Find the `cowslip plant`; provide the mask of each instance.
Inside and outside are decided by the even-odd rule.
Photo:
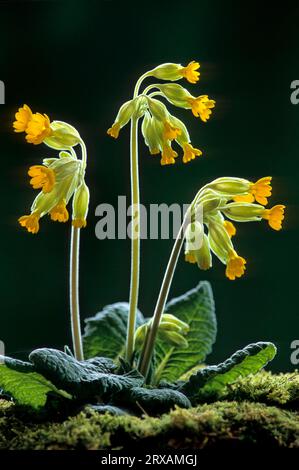
[[[41,190],[31,207],[31,214],[19,218],[20,224],[33,234],[39,232],[39,219],[48,213],[53,221],[65,222],[69,219],[67,205],[73,196],[71,259],[71,307],[75,358],[67,346],[64,352],[46,348],[32,351],[27,362],[0,356],[0,387],[12,396],[17,403],[38,410],[44,409],[53,404],[74,405],[91,404],[99,413],[162,414],[176,405],[185,408],[224,397],[228,386],[241,378],[257,372],[273,359],[276,353],[276,346],[269,342],[257,342],[244,347],[220,364],[208,366],[204,364],[216,340],[217,327],[213,295],[210,284],[204,281],[183,295],[167,302],[169,292],[180,253],[185,242],[185,260],[198,266],[202,271],[212,268],[212,253],[226,266],[225,275],[231,281],[245,275],[246,259],[239,255],[232,241],[237,232],[234,222],[253,222],[265,220],[276,232],[282,228],[285,206],[280,204],[265,209],[272,192],[271,177],[264,177],[255,182],[235,177],[221,177],[203,186],[196,194],[186,213],[174,244],[164,276],[153,316],[149,320],[138,310],[140,231],[138,165],[138,122],[142,119],[141,131],[152,155],[161,154],[161,166],[174,164],[178,154],[171,146],[175,142],[183,149],[183,162],[187,163],[203,153],[193,147],[185,124],[170,113],[167,107],[156,97],[165,99],[174,106],[191,110],[193,115],[207,121],[216,102],[205,95],[195,97],[175,81],[184,78],[193,85],[199,78],[199,63],[192,61],[185,67],[179,64],[163,64],[142,75],[136,83],[133,98],[122,106],[108,134],[117,139],[121,128],[131,120],[131,193],[133,206],[130,303],[120,302],[107,306],[93,317],[87,318],[82,345],[80,327],[78,289],[79,230],[86,225],[89,197],[89,192],[84,179],[86,167],[86,147],[78,132],[69,124],[57,121],[51,122],[47,115],[35,114],[25,105],[19,109],[14,126],[16,132],[25,132],[27,142],[36,145],[43,143],[59,151],[59,158],[45,158],[43,163],[29,168],[33,188]],[[144,78],[153,77],[163,81],[147,86],[140,94],[140,87]],[[74,149],[79,144],[83,158],[79,160]]]
[[[126,360],[132,362],[135,345],[136,314],[138,303],[139,286],[140,242],[140,209],[138,154],[138,122],[142,119],[141,129],[145,142],[152,156],[161,153],[161,166],[174,164],[178,154],[172,147],[172,142],[177,143],[183,150],[183,162],[187,163],[202,155],[202,151],[192,146],[187,128],[182,121],[170,113],[166,105],[157,98],[163,97],[176,107],[192,110],[193,115],[200,118],[204,123],[208,120],[216,101],[210,99],[207,95],[194,96],[180,85],[174,82],[183,78],[193,85],[199,80],[199,74],[200,63],[193,61],[186,66],[173,63],[163,64],[143,74],[138,80],[135,86],[133,98],[122,105],[111,128],[108,129],[108,134],[117,139],[121,128],[131,121],[130,163],[131,167],[131,201],[133,209],[132,213],[131,236],[132,245],[131,254],[130,311],[128,326],[126,352]],[[140,94],[140,88],[144,80],[150,77],[154,77],[169,83],[157,83],[149,85]]]
[[[244,274],[246,267],[246,260],[236,252],[231,239],[236,233],[236,228],[230,220],[226,220],[225,217],[238,222],[246,222],[266,220],[273,229],[278,230],[282,229],[282,222],[284,218],[285,205],[277,205],[270,209],[264,209],[268,202],[268,198],[271,194],[271,177],[264,177],[254,183],[244,179],[233,177],[221,177],[206,185],[198,191],[186,214],[174,244],[166,270],[152,319],[146,337],[140,359],[139,366],[140,372],[146,377],[150,367],[156,337],[164,310],[177,262],[185,239],[186,239],[185,254],[186,261],[197,264],[200,269],[206,270],[212,266],[212,251],[226,267],[226,275],[228,279],[234,280]],[[202,222],[198,221],[197,214],[199,210],[202,215]],[[201,238],[200,246],[194,242]],[[259,204],[252,204],[252,200],[259,202]],[[204,233],[206,228],[208,234]]]
[[[37,234],[40,228],[39,222],[42,217],[48,214],[52,221],[64,223],[69,221],[69,215],[67,207],[72,197],[72,223],[70,247],[70,304],[73,346],[76,359],[83,360],[83,354],[79,307],[79,282],[78,278],[79,266],[80,229],[86,226],[86,220],[89,202],[89,190],[85,180],[85,175],[87,160],[87,153],[85,144],[77,130],[69,124],[61,121],[51,122],[47,114],[33,113],[26,103],[15,115],[16,121],[12,124],[16,133],[26,133],[26,142],[36,145],[43,143],[49,147],[59,152],[58,158],[44,158],[41,165],[34,165],[29,168],[28,174],[31,178],[30,183],[35,190],[40,190],[32,204],[30,214],[19,217],[19,222],[22,227],[26,228],[29,233]],[[83,158],[79,159],[75,149],[79,144]]]

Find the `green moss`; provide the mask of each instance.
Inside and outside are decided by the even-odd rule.
[[[247,400],[257,402],[261,402],[272,405],[280,406],[292,409],[299,409],[299,376],[298,372],[283,374],[277,374],[275,375],[264,371],[253,376],[249,376],[239,380],[228,388],[226,394],[224,395],[225,399],[238,400]]]
[[[265,447],[290,447],[299,448],[299,428],[298,395],[299,383],[298,374],[273,375],[263,372],[255,376],[240,380],[230,388],[225,397],[214,403],[204,404],[188,410],[178,408],[159,418],[149,417],[140,418],[129,416],[121,416],[101,415],[87,407],[76,415],[54,422],[36,415],[25,414],[11,403],[0,400],[0,449],[95,449],[136,447],[136,442],[142,442],[142,448],[215,448],[230,444],[243,446],[244,444],[253,445],[261,443]]]

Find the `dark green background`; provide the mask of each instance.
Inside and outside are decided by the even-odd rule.
[[[54,119],[67,121],[78,128],[89,149],[87,180],[91,190],[91,203],[88,227],[82,232],[81,269],[81,308],[83,318],[93,314],[107,303],[128,299],[130,255],[130,241],[97,241],[94,231],[96,222],[95,207],[102,202],[116,204],[118,195],[130,195],[129,166],[129,130],[125,127],[116,143],[105,134],[120,105],[131,96],[135,80],[145,71],[163,62],[187,63],[195,58],[201,62],[201,81],[188,87],[195,95],[206,93],[218,101],[211,120],[205,124],[194,118],[189,111],[176,112],[187,123],[194,144],[204,151],[205,156],[187,165],[178,162],[175,166],[162,168],[157,159],[151,158],[142,141],[140,149],[141,193],[143,203],[188,203],[199,187],[216,177],[230,175],[255,179],[267,175],[273,175],[273,203],[285,203],[288,207],[284,230],[275,234],[265,223],[240,225],[235,243],[238,250],[248,261],[246,277],[232,283],[224,277],[224,266],[215,259],[213,270],[202,272],[180,259],[170,296],[178,295],[195,286],[201,278],[211,281],[215,296],[219,326],[218,341],[209,362],[220,361],[235,350],[257,340],[272,340],[278,345],[279,351],[272,370],[291,370],[295,367],[290,362],[290,342],[299,338],[298,317],[298,225],[297,221],[299,141],[298,137],[299,107],[290,103],[290,82],[299,78],[298,41],[299,9],[285,2],[281,6],[209,1],[148,3],[143,5],[136,2],[9,2],[0,2],[1,78],[6,84],[6,104],[0,106],[1,150],[1,309],[0,338],[6,343],[7,353],[22,357],[33,348],[42,346],[61,347],[70,341],[68,310],[68,255],[69,225],[51,223],[45,216],[38,236],[32,236],[18,226],[17,218],[29,210],[34,194],[28,183],[27,167],[54,153],[45,147],[25,144],[23,135],[13,134],[12,123],[16,109],[24,103]],[[147,315],[151,314],[173,241],[153,240],[142,242],[140,309]]]

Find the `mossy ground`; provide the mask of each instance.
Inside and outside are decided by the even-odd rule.
[[[13,404],[3,400],[0,401],[0,449],[48,450],[69,449],[124,449],[132,447],[137,442],[142,444],[142,448],[171,449],[185,448],[208,449],[226,446],[262,445],[271,448],[299,448],[299,373],[290,374],[272,375],[266,372],[262,372],[253,377],[242,379],[229,388],[226,394],[214,402],[203,404],[188,410],[178,408],[158,418],[146,416],[142,417],[101,415],[87,407],[73,416],[50,419],[25,413]]]

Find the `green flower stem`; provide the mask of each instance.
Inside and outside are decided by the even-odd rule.
[[[71,323],[73,346],[74,353],[76,359],[80,361],[84,359],[83,353],[82,340],[80,320],[79,303],[79,255],[80,233],[80,229],[72,226],[71,232],[70,257],[70,303]]]
[[[131,363],[133,355],[135,343],[135,338],[136,316],[138,303],[140,268],[140,210],[139,206],[140,202],[138,156],[138,118],[133,117],[131,121],[130,163],[131,171],[131,205],[132,209],[131,232],[131,266],[129,308],[129,313],[127,329],[126,352],[126,360]],[[137,98],[142,81],[151,73],[147,72],[140,77],[135,85],[133,98]]]
[[[154,311],[153,320],[147,336],[141,356],[139,366],[139,372],[147,378],[148,373],[153,353],[155,341],[162,315],[164,311],[170,288],[179,256],[183,245],[185,229],[189,222],[189,211],[186,213],[181,227],[176,238],[168,263],[164,276],[155,309]]]
[[[141,84],[143,80],[147,77],[151,75],[151,71],[144,73],[138,80],[136,83],[134,90],[134,93],[133,98],[136,98],[138,95]]]
[[[140,202],[139,187],[138,153],[138,119],[132,117],[131,126],[131,198],[132,215],[131,226],[131,272],[130,295],[129,303],[130,303],[127,331],[126,354],[126,361],[131,362],[134,349],[134,341],[136,321],[136,314],[138,302],[139,286],[139,275],[140,253],[140,210],[139,206]]]

